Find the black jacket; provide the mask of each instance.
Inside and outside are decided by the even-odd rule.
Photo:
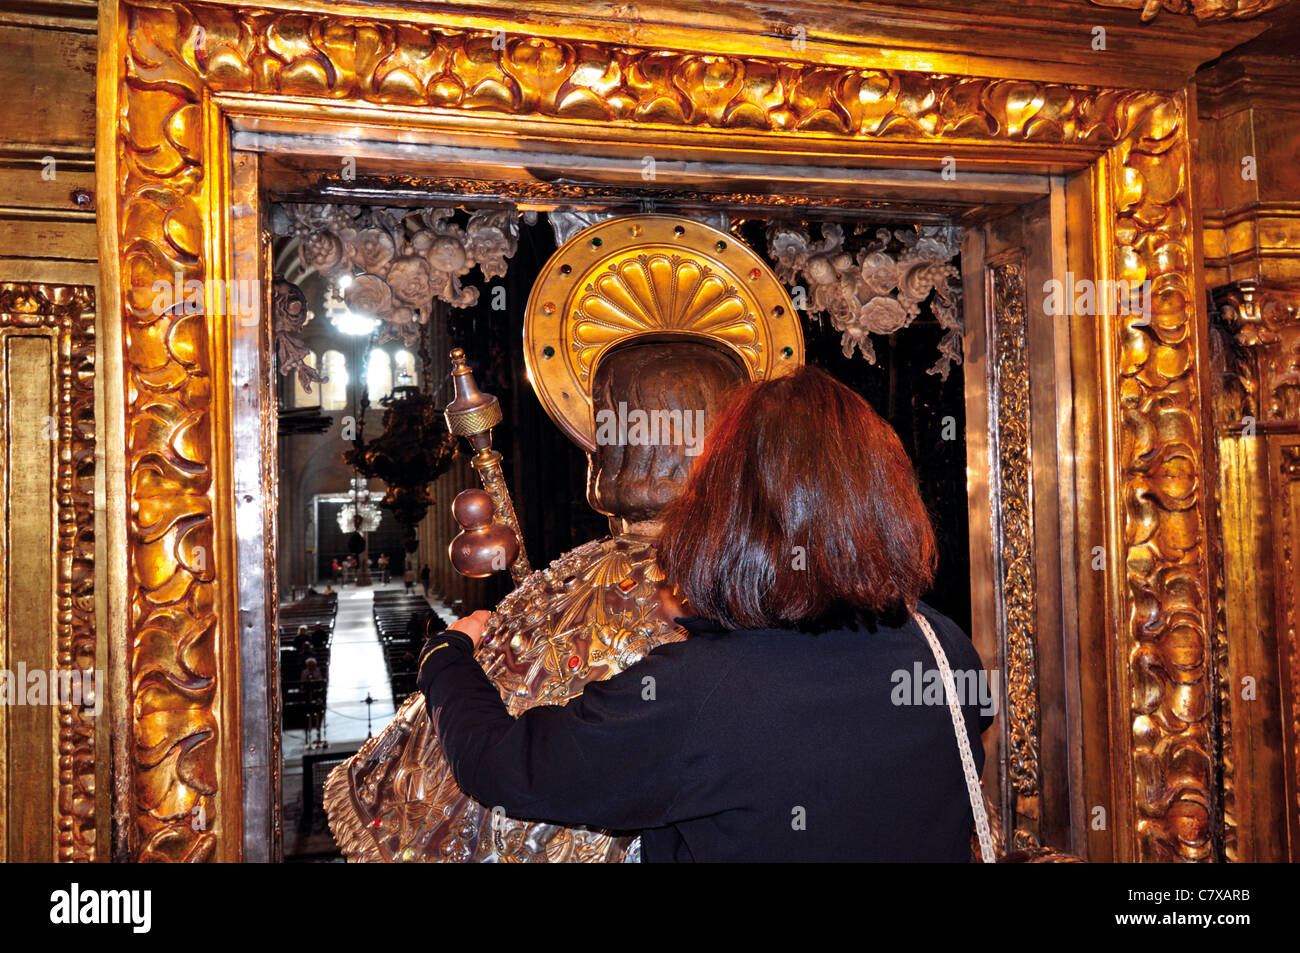
[[[969,861],[973,820],[950,715],[942,695],[932,654],[914,620],[900,628],[844,629],[813,634],[784,630],[721,631],[701,619],[684,619],[691,638],[655,649],[637,664],[609,680],[587,684],[583,694],[563,706],[536,707],[512,719],[494,686],[470,655],[470,640],[454,631],[432,636],[421,655],[420,684],[457,784],[483,805],[502,808],[512,817],[641,834],[645,861]],[[954,670],[977,671],[983,667],[970,641],[953,622],[923,605]],[[964,710],[978,771],[983,765],[981,704],[968,696]]]

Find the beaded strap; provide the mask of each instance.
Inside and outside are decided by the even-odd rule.
[[[914,616],[934,655],[942,678],[950,714],[955,731],[983,862],[988,863],[995,862],[993,843],[986,810],[971,748],[966,723],[958,701],[956,687],[948,660],[928,621],[917,611]]]

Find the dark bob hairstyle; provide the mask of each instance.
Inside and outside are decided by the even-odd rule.
[[[692,611],[727,628],[826,628],[852,619],[891,618],[911,610],[933,580],[937,557],[933,530],[910,462],[895,431],[860,396],[819,368],[805,367],[788,376],[741,386],[715,421],[683,493],[665,510],[659,557],[661,568],[686,598]]]

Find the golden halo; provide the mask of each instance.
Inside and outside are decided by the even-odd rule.
[[[589,452],[595,449],[591,388],[594,368],[609,348],[634,338],[679,335],[711,340],[724,346],[743,363],[751,380],[778,376],[802,365],[804,356],[801,330],[789,295],[766,263],[744,241],[692,219],[661,215],[635,215],[602,221],[573,236],[550,258],[535,281],[527,306],[524,324],[524,355],[530,382],[550,417],[578,444]]]

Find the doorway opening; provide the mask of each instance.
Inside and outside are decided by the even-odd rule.
[[[524,304],[543,265],[564,238],[585,222],[647,210],[693,216],[718,224],[773,262],[772,240],[783,230],[801,231],[814,246],[839,233],[841,254],[858,270],[871,255],[891,255],[925,229],[969,235],[1011,215],[1050,188],[1050,180],[986,183],[986,194],[935,198],[900,175],[870,174],[893,182],[887,198],[854,203],[841,197],[796,205],[738,190],[746,181],[723,177],[714,191],[638,187],[589,178],[583,186],[546,184],[534,165],[527,170],[537,187],[525,199],[496,181],[372,173],[344,183],[307,159],[275,153],[259,158],[274,276],[297,287],[309,316],[296,338],[314,375],[274,373],[277,419],[275,544],[267,570],[279,588],[270,667],[262,687],[270,714],[263,728],[283,764],[275,800],[280,816],[323,834],[322,818],[303,817],[321,802],[303,751],[284,743],[285,732],[305,730],[281,706],[299,664],[287,662],[285,620],[314,598],[365,593],[379,658],[384,659],[382,714],[366,723],[342,720],[325,695],[325,733],[338,756],[380,729],[413,681],[400,659],[417,651],[423,632],[405,624],[379,634],[376,594],[386,592],[379,556],[387,556],[388,587],[405,593],[408,573],[424,606],[406,603],[408,618],[428,612],[445,620],[495,603],[511,588],[508,575],[473,581],[453,573],[445,549],[457,529],[447,508],[455,493],[478,484],[463,455],[451,458],[429,484],[429,506],[416,523],[401,526],[380,501],[385,482],[369,478],[360,492],[380,509],[380,528],[364,533],[365,549],[337,559],[352,533],[338,531],[340,513],[360,499],[353,490],[358,471],[344,456],[381,433],[399,376],[438,409],[449,400],[446,354],[455,346],[466,351],[481,387],[499,398],[506,415],[497,439],[532,563],[537,568],[577,545],[607,534],[606,520],[586,506],[586,458],[548,418],[528,382],[521,346]],[[941,373],[935,373],[949,332],[928,293],[912,319],[888,334],[869,336],[871,360],[810,297],[815,291],[805,272],[792,271],[787,286],[800,298],[806,358],[857,390],[897,429],[913,461],[940,538],[940,572],[927,601],[971,632],[990,666],[1002,667],[1005,620],[996,601],[972,597],[973,587],[997,575],[997,525],[988,491],[994,441],[990,439],[989,301],[979,280],[987,265],[984,245],[972,257],[965,248],[948,261],[966,295],[956,311],[969,329]],[[308,221],[316,209],[333,207],[363,220],[380,213],[420,228],[421,216],[465,230],[475,216],[504,215],[515,219],[515,245],[500,274],[473,269],[458,282],[477,299],[458,307],[436,298],[418,333],[402,341],[382,340],[382,329],[357,318],[336,278],[313,268],[302,244],[315,238],[305,227],[285,227],[286,220]],[[281,846],[269,847],[269,856],[293,854],[286,822]],[[248,135],[244,145],[271,146],[273,137]],[[998,792],[1004,785],[995,766],[986,778]],[[309,857],[329,856],[319,844],[302,851]],[[1007,807],[1003,822],[1017,823],[1015,808]],[[1040,372],[1053,383],[1056,368]]]

